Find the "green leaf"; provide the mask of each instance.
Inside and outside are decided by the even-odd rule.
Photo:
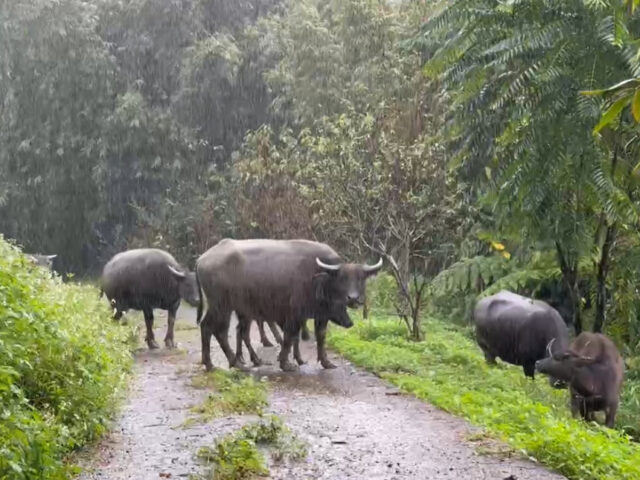
[[[605,89],[589,90],[580,91],[580,94],[590,96],[595,96],[613,93],[626,89],[631,88],[637,88],[640,84],[640,78],[633,78],[622,81],[610,87]]]
[[[594,134],[598,133],[606,126],[613,122],[619,115],[624,108],[631,102],[632,98],[631,96],[626,96],[619,99],[615,102],[606,110],[602,116],[600,121],[593,130]]]
[[[635,92],[633,98],[632,105],[631,107],[633,116],[636,123],[640,122],[640,88],[638,88]]]

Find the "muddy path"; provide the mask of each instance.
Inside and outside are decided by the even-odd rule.
[[[308,362],[296,373],[280,373],[276,360],[278,347],[258,348],[259,356],[272,364],[252,369],[254,375],[268,380],[270,388],[268,413],[279,415],[290,429],[308,445],[309,456],[303,462],[270,466],[272,479],[425,479],[548,480],[565,478],[531,462],[502,455],[487,455],[479,451],[506,451],[502,445],[492,441],[476,441],[483,436],[466,422],[406,395],[374,376],[355,368],[347,361],[335,355],[329,355],[338,368],[324,371],[316,361],[315,342],[301,342],[302,357]],[[181,307],[176,326],[177,350],[139,350],[136,355],[135,373],[128,398],[111,433],[97,446],[83,455],[81,480],[109,480],[175,478],[186,478],[203,471],[195,455],[199,447],[212,445],[217,438],[238,428],[253,418],[232,416],[202,424],[183,424],[190,416],[189,409],[203,401],[208,392],[190,387],[191,377],[201,372],[199,330],[195,328],[195,313],[191,308]],[[217,345],[212,341],[212,359],[216,367],[227,367],[227,362]],[[156,322],[156,338],[164,338],[167,318],[158,311]],[[254,347],[260,346],[256,330],[252,334]]]

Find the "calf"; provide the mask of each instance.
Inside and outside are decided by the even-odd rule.
[[[574,416],[579,412],[586,421],[594,420],[594,411],[604,411],[606,415],[605,423],[607,427],[613,428],[619,403],[620,392],[623,381],[624,367],[622,358],[614,343],[607,336],[597,333],[583,332],[574,339],[569,348],[562,352],[556,353],[536,362],[536,370],[564,381],[568,384],[571,397],[571,411]]]

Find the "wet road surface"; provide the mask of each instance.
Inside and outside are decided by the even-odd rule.
[[[315,341],[301,342],[302,357],[308,362],[296,373],[279,372],[276,360],[279,347],[261,348],[254,324],[253,343],[262,359],[272,364],[252,369],[254,376],[268,378],[270,388],[268,413],[278,414],[293,432],[308,445],[309,456],[302,462],[270,466],[272,479],[394,479],[548,480],[565,478],[532,462],[519,459],[477,454],[478,444],[470,440],[478,431],[462,420],[406,395],[374,376],[353,367],[349,362],[330,354],[330,358],[339,368],[325,371],[316,361]],[[208,391],[190,387],[191,376],[201,372],[199,330],[195,329],[195,311],[183,305],[178,313],[176,335],[178,350],[139,350],[130,394],[112,431],[100,444],[84,455],[80,463],[85,469],[79,480],[148,480],[162,478],[184,478],[203,471],[195,456],[199,447],[212,445],[216,439],[255,419],[249,416],[232,416],[201,424],[182,425],[189,416],[189,409],[203,401]],[[216,367],[227,367],[227,360],[212,339],[212,361]],[[156,317],[156,338],[164,338],[167,317],[158,311]],[[498,442],[482,443],[481,447],[496,450],[504,449]]]

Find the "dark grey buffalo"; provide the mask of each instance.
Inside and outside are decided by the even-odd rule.
[[[558,312],[544,302],[527,298],[507,291],[502,291],[478,301],[474,311],[474,320],[476,328],[476,339],[483,352],[488,363],[495,363],[496,356],[505,362],[522,366],[526,376],[534,378],[536,361],[546,357],[548,345],[553,353],[562,351],[568,346],[568,332],[566,326]]]
[[[604,411],[606,415],[605,424],[612,429],[614,425],[624,374],[624,366],[622,358],[614,343],[607,336],[597,333],[583,332],[574,339],[569,348],[560,351],[546,358],[536,362],[536,370],[562,380],[568,384],[571,397],[571,409],[574,416],[579,412],[584,419],[589,421],[594,420],[594,411]]]
[[[38,266],[43,267],[53,272],[53,261],[58,255],[29,254],[25,254],[28,259],[34,264]]]
[[[259,364],[260,360],[252,349],[249,338],[249,327],[252,320],[274,321],[283,329],[284,337],[281,351],[278,357],[281,369],[288,371],[297,369],[288,359],[293,345],[295,361],[302,365],[298,343],[303,322],[309,318],[314,318],[319,360],[324,368],[336,368],[328,359],[324,346],[327,324],[331,321],[346,328],[353,326],[346,307],[357,307],[363,302],[367,278],[382,268],[382,260],[375,266],[345,263],[335,251],[325,244],[304,240],[235,240],[225,239],[204,253],[197,261],[196,276],[208,303],[206,315],[202,318],[202,307],[199,308],[198,319],[201,325],[202,345],[202,360],[207,369],[211,369],[210,348],[211,335],[215,336],[232,366],[236,365],[236,358],[227,341],[231,313],[235,311],[239,319],[238,352],[243,339],[254,363]]]
[[[158,249],[134,249],[116,254],[104,267],[101,280],[101,288],[116,310],[113,318],[118,319],[129,309],[140,310],[144,313],[146,328],[146,341],[149,348],[159,348],[153,333],[153,308],[168,310],[168,326],[164,344],[170,348],[174,347],[174,329],[175,317],[181,298],[194,306],[198,305],[199,297],[194,273],[184,270],[169,253]]]

